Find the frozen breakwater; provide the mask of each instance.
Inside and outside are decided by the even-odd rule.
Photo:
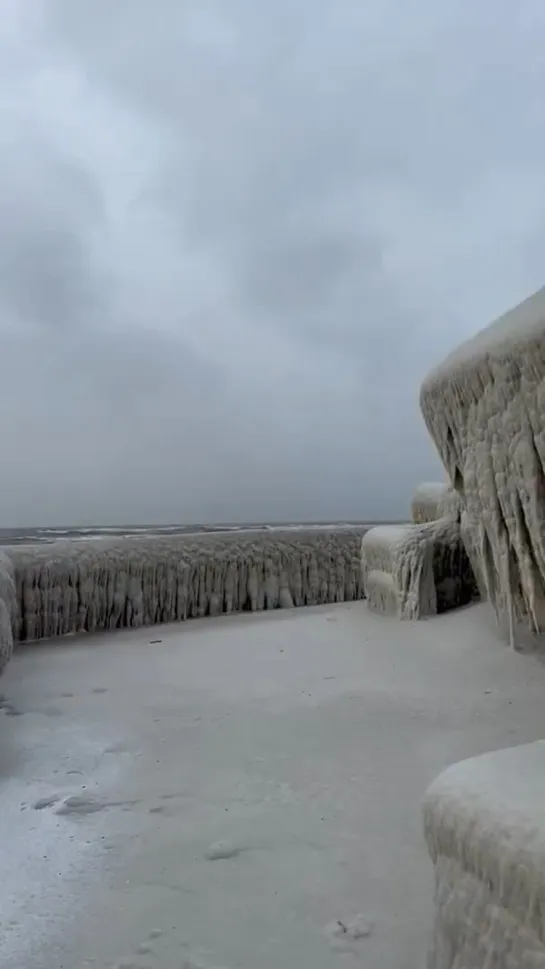
[[[11,653],[11,642],[30,641],[84,632],[143,626],[241,611],[254,611],[356,600],[363,596],[360,568],[360,546],[365,527],[327,530],[234,532],[212,535],[150,537],[84,542],[61,542],[45,546],[15,546],[5,548],[0,566],[0,598],[4,604],[0,622],[4,666]]]

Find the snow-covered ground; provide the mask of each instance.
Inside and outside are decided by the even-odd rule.
[[[513,653],[497,639],[484,605],[419,623],[405,624],[369,614],[363,601],[340,605],[211,619],[42,644],[18,650],[1,681],[0,726],[0,964],[3,969],[181,969],[219,967],[230,969],[352,969],[423,969],[432,917],[432,870],[423,841],[420,803],[427,784],[449,763],[488,750],[534,740],[542,735],[545,668],[538,659]]]

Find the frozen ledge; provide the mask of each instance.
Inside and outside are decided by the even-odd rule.
[[[429,787],[424,804],[425,836],[435,868],[435,922],[427,969],[545,969],[545,740],[473,758],[450,767]]]
[[[16,642],[42,639],[83,632],[142,626],[247,610],[252,611],[355,600],[363,597],[360,564],[360,544],[366,527],[333,529],[239,532],[203,535],[57,543],[45,546],[6,547],[0,565],[0,611],[0,637],[3,630]],[[0,654],[9,657],[6,643],[0,638]]]
[[[532,638],[545,631],[545,379],[545,290],[540,291],[457,349],[427,377],[421,389],[421,407],[428,428],[453,485],[460,498],[463,537],[482,593],[492,604],[501,627],[513,642],[521,645],[529,632]]]

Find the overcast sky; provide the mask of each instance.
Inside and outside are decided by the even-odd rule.
[[[451,4],[426,0],[13,0],[3,0],[0,21],[0,525],[404,517],[416,483],[443,476],[418,410],[418,389],[425,372],[456,344],[545,282],[545,5],[537,0],[459,0]]]

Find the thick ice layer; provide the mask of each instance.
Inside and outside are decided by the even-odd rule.
[[[455,765],[437,779],[427,793],[424,805],[425,836],[435,868],[435,923],[428,969],[545,969],[545,923],[543,905],[545,897],[545,827],[543,823],[543,806],[545,802],[545,741],[484,755]]]
[[[15,616],[15,587],[13,566],[9,558],[0,549],[0,674],[11,657],[13,646],[12,624]]]
[[[450,490],[450,485],[439,482],[427,482],[419,485],[416,490],[411,503],[411,509],[412,521],[417,524],[421,524],[434,521],[441,517],[441,505]]]
[[[17,640],[34,640],[84,631],[140,626],[244,610],[261,610],[351,600],[363,597],[359,555],[363,529],[338,529],[321,531],[230,533],[216,535],[137,538],[96,542],[68,542],[45,546],[12,547],[6,550],[15,568],[17,608],[14,627]]]
[[[370,529],[362,540],[362,576],[369,607],[388,615],[396,615],[402,619],[418,619],[466,604],[476,596],[476,587],[471,566],[462,541],[460,526],[456,518],[446,518],[423,525],[383,526]]]
[[[537,634],[545,630],[545,292],[542,290],[454,352],[425,381],[421,391],[421,404],[426,423],[454,486],[463,503],[463,535],[483,593],[492,603],[501,624],[514,641],[514,630],[518,623]]]

